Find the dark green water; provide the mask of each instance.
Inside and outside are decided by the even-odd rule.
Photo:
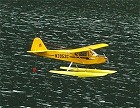
[[[140,68],[140,38],[139,1],[137,0],[0,0],[0,73],[0,107],[5,108],[27,108],[25,107],[32,108],[139,108],[140,98],[140,76],[139,72]],[[49,69],[57,69],[61,66],[68,66],[67,62],[58,61],[41,57],[38,57],[36,62],[36,57],[25,52],[30,49],[31,43],[36,36],[40,37],[42,39],[49,49],[56,49],[56,46],[63,46],[67,48],[75,48],[102,42],[108,43],[110,46],[99,51],[100,54],[105,53],[109,60],[109,64],[103,64],[95,67],[97,68],[117,70],[117,73],[103,77],[95,78],[79,78],[48,73]],[[35,63],[38,70],[36,74],[32,72],[32,68],[35,67]],[[53,46],[47,43],[56,44]]]

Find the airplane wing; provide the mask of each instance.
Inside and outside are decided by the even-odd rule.
[[[105,47],[110,46],[108,44],[104,43],[99,43],[101,44],[97,44],[84,47],[80,48],[72,49],[71,52],[81,52],[86,51],[93,50]]]
[[[34,53],[38,53],[49,52],[53,51],[60,52],[70,53],[81,52],[86,51],[93,50],[101,48],[106,47],[109,45],[105,43],[99,43],[101,44],[97,44],[84,47],[80,48],[72,49],[66,50],[68,49],[64,50],[66,49],[62,50],[49,50],[35,51],[29,51],[27,52]]]

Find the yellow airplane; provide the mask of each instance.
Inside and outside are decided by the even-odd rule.
[[[50,50],[46,48],[46,47],[40,38],[36,37],[33,41],[31,48],[31,50],[26,52],[32,53],[36,55],[45,57],[55,59],[64,61],[71,62],[69,66],[70,67],[66,67],[62,69],[66,70],[68,71],[58,71],[52,70],[49,72],[60,74],[70,75],[74,76],[83,77],[88,77],[99,76],[103,76],[109,74],[110,74],[110,69],[109,72],[106,72],[106,70],[98,70],[98,72],[97,73],[97,68],[96,70],[94,69],[87,72],[87,70],[85,67],[84,69],[80,68],[77,67],[77,70],[72,70],[71,67],[72,63],[88,65],[95,64],[99,64],[104,63],[108,60],[106,56],[104,55],[99,55],[93,50],[101,48],[106,47],[109,45],[105,43],[103,43],[97,44],[84,47],[80,48],[72,49],[53,50]],[[91,72],[95,74],[93,75],[89,74],[89,72]],[[70,69],[70,72],[73,72],[73,75],[72,73],[70,74],[68,72]],[[76,72],[82,72],[81,74]],[[112,73],[116,72],[117,71],[113,71]],[[85,72],[87,73],[82,73]],[[74,73],[75,72],[77,73]]]

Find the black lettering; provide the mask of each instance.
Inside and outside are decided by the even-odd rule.
[[[68,55],[66,55],[66,58],[68,58]]]
[[[55,58],[59,58],[58,57],[57,55],[59,54],[55,54]]]
[[[55,58],[68,58],[68,55],[62,54],[55,54]]]

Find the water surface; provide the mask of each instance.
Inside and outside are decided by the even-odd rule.
[[[25,0],[27,1],[19,0],[0,0],[0,41],[1,45],[0,49],[0,107],[22,107],[20,108],[29,107],[39,107],[78,108],[130,108],[139,108],[139,98],[140,95],[139,90],[139,70],[140,70],[139,66],[140,42],[139,44],[140,37],[139,33],[140,29],[139,24],[139,4],[138,6],[139,1],[135,0],[112,0],[103,1],[95,0],[53,0]],[[45,58],[41,57],[37,57],[26,52],[30,47],[34,37],[40,37],[46,45],[48,49],[59,49],[63,47],[70,48],[75,48],[103,42],[107,43],[111,46],[96,51],[101,54],[105,53],[109,60],[109,64],[104,64],[91,67],[94,67],[104,69],[112,69],[117,70],[117,73],[103,77],[95,78],[80,78],[68,76],[63,76],[47,72],[51,69],[57,69],[61,66],[68,66],[70,63]],[[37,73],[32,72],[33,67],[37,68]]]

